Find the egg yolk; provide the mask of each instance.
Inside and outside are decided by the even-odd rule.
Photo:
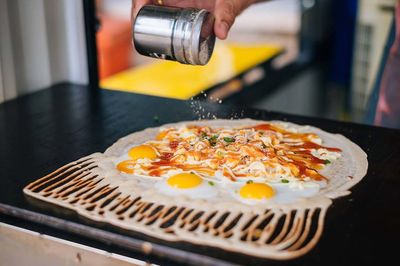
[[[202,183],[202,179],[197,175],[189,173],[182,173],[180,174],[174,175],[168,178],[167,181],[168,185],[175,188],[184,189],[193,188],[198,186]]]
[[[266,199],[273,197],[275,193],[272,187],[266,184],[262,183],[250,183],[245,185],[240,189],[239,193],[242,198],[259,200]]]
[[[157,155],[155,151],[151,146],[145,145],[139,145],[141,146],[137,146],[130,149],[128,153],[130,157],[134,160],[142,159],[146,158],[151,160],[157,158]]]
[[[168,131],[166,130],[161,132],[156,136],[156,140],[160,140],[164,139],[164,138],[168,133]]]
[[[134,165],[137,163],[133,160],[126,160],[119,163],[118,162],[117,169],[121,172],[129,174],[132,174],[134,170]]]

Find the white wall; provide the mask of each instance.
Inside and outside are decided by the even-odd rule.
[[[86,48],[84,27],[83,8],[83,0],[45,0],[46,23],[50,41],[50,61],[52,72],[53,83],[65,80],[76,83],[88,83],[87,62]]]
[[[9,99],[50,86],[56,83],[66,81],[84,84],[88,82],[86,49],[84,27],[83,5],[82,0],[0,0],[0,33],[1,39],[0,62],[2,74],[2,88],[3,100]]]
[[[273,33],[278,34],[297,34],[300,28],[301,21],[300,0],[281,0],[275,1],[262,2],[251,6],[238,16],[231,30],[232,33],[239,32],[255,32],[259,34]]]
[[[9,99],[16,97],[17,93],[16,84],[14,63],[13,56],[13,49],[11,41],[11,36],[8,9],[8,1],[4,0],[0,0],[0,102]]]

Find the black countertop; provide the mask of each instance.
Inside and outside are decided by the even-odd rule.
[[[397,259],[398,246],[397,242],[400,238],[400,131],[396,130],[315,118],[310,118],[225,105],[203,104],[206,110],[203,115],[211,117],[215,114],[218,118],[243,117],[268,120],[276,119],[285,120],[300,124],[310,124],[331,132],[341,133],[359,145],[368,154],[369,166],[368,174],[361,182],[351,189],[352,194],[335,200],[327,212],[325,228],[320,240],[314,249],[303,257],[288,261],[263,260],[238,254],[227,253],[215,248],[196,246],[185,243],[170,243],[147,237],[139,233],[128,232],[105,224],[96,223],[83,218],[70,211],[35,202],[23,195],[22,188],[27,184],[67,163],[94,152],[103,151],[121,137],[138,130],[171,122],[197,119],[198,115],[194,113],[190,102],[105,90],[90,91],[86,86],[62,84],[0,105],[0,221],[113,252],[161,264],[174,264],[178,262],[188,264],[206,263],[213,264],[222,263],[284,265],[377,265]],[[144,240],[154,243],[153,253],[147,255],[140,253],[139,248]]]

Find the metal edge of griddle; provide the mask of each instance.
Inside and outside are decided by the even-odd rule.
[[[150,242],[137,239],[130,237],[124,236],[114,233],[69,221],[39,213],[0,203],[0,213],[5,215],[46,226],[88,238],[96,240],[105,244],[112,244],[122,248],[138,252],[146,256],[153,256],[159,259],[167,258],[165,256],[167,253],[169,257],[168,259],[182,264],[191,265],[208,265],[231,266],[238,265],[229,262],[207,256],[194,253],[189,251],[185,251]]]

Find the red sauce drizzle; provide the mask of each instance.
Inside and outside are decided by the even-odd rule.
[[[283,141],[281,143],[286,151],[284,156],[290,159],[290,161],[284,160],[281,156],[277,155],[277,151],[275,148],[261,149],[256,146],[252,146],[252,149],[247,149],[247,151],[252,153],[253,157],[256,157],[260,154],[264,155],[270,160],[277,160],[283,165],[291,165],[298,169],[295,174],[297,178],[302,179],[307,176],[315,180],[322,180],[327,178],[318,173],[316,169],[320,169],[323,164],[325,164],[325,160],[320,159],[311,154],[311,149],[318,149],[322,148],[334,152],[341,152],[341,149],[337,148],[325,147],[310,141],[308,137],[316,135],[311,133],[307,134],[296,133],[292,133],[270,124],[265,123],[248,128],[257,130],[278,132],[284,135],[285,138],[297,139],[303,143],[300,145],[289,145]],[[183,165],[170,160],[174,157],[174,152],[163,152],[159,157],[160,161],[152,162],[150,167],[145,167],[150,176],[160,176],[164,174],[169,170],[176,169],[181,169],[184,171],[196,171],[204,174],[211,175],[215,174],[215,170],[205,166],[193,165]],[[197,155],[201,160],[208,159],[216,159],[218,165],[222,165],[226,162],[226,158],[215,158],[214,154],[209,154],[201,152],[192,152],[191,156]],[[223,167],[223,175],[235,182],[236,177],[245,177],[245,174],[233,175]],[[179,140],[173,140],[168,144],[172,151],[175,151],[180,144]],[[228,156],[235,158],[236,154],[232,152],[228,152]],[[195,126],[190,126],[187,128],[193,128],[200,131],[201,127]],[[288,151],[294,152],[292,154],[286,152]],[[241,161],[240,164],[245,163]]]
[[[297,146],[305,149],[318,149],[322,148],[328,150],[328,151],[337,152],[341,152],[342,150],[338,148],[326,147],[320,145],[313,142],[307,141],[305,141],[304,144]]]
[[[174,140],[173,142],[172,140],[169,144],[169,147],[173,150],[177,148],[179,144],[179,141]]]

